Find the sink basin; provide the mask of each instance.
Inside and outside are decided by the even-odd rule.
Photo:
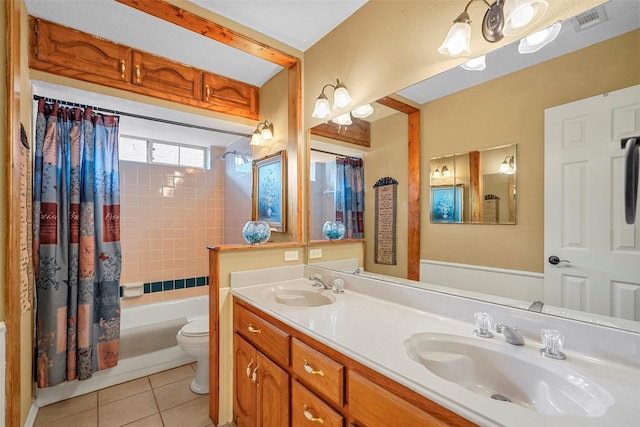
[[[543,414],[594,417],[602,416],[609,406],[613,405],[614,399],[610,393],[592,380],[575,371],[569,361],[559,361],[542,358],[536,349],[512,346],[502,340],[477,338],[435,333],[418,333],[405,340],[404,344],[409,357],[439,377],[480,395],[514,404]]]
[[[295,287],[277,285],[269,288],[263,291],[264,298],[275,303],[299,307],[315,307],[334,303],[336,299],[333,293],[329,290],[325,290],[321,288],[313,288],[310,281],[309,285],[305,287],[301,285],[295,285]]]

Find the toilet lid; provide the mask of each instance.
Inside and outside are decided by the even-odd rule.
[[[197,336],[208,335],[209,331],[209,321],[208,317],[204,317],[190,322],[183,326],[180,332],[183,336]]]

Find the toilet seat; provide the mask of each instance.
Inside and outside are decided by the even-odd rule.
[[[204,317],[190,322],[183,326],[181,330],[180,329],[180,334],[187,337],[194,337],[205,336],[209,334],[209,321],[208,317]]]

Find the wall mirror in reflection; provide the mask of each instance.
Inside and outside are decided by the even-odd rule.
[[[432,158],[430,160],[430,184],[431,190],[430,217],[432,223],[510,224],[516,224],[516,143],[486,149]]]

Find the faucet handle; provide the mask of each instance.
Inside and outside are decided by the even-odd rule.
[[[318,273],[314,274],[309,276],[309,281],[311,281],[313,287],[320,287],[324,286],[317,280],[322,280],[321,275]]]
[[[544,348],[540,349],[540,353],[545,357],[562,360],[566,359],[566,355],[561,351],[563,347],[565,337],[563,333],[557,330],[553,329],[541,329],[541,336]]]
[[[474,313],[475,324],[477,329],[473,332],[475,336],[485,338],[490,338],[494,336],[490,331],[493,320],[491,315],[487,313],[483,312]]]

